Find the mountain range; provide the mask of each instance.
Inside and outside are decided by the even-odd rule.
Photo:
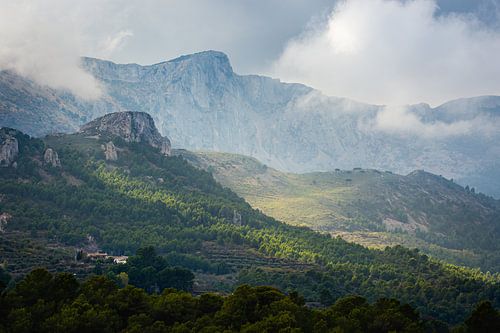
[[[102,83],[105,92],[102,98],[94,101],[81,100],[66,91],[59,91],[37,85],[32,81],[8,71],[0,71],[0,125],[18,129],[35,136],[58,132],[74,132],[81,124],[108,113],[127,110],[147,112],[153,117],[161,133],[171,139],[173,147],[189,149],[236,153],[251,156],[278,170],[293,172],[330,171],[336,169],[369,168],[405,174],[422,169],[454,180],[459,184],[471,186],[482,192],[500,197],[500,148],[497,143],[500,138],[500,96],[487,96],[456,100],[434,107],[424,104],[406,106],[397,108],[366,104],[343,98],[329,97],[314,89],[300,84],[291,84],[267,77],[254,75],[239,75],[234,72],[227,56],[221,52],[207,51],[181,57],[154,65],[119,64],[92,58],[82,58],[82,66]]]

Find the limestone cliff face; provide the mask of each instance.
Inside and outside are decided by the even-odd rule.
[[[471,130],[463,135],[440,136],[436,137],[380,129],[379,123],[385,107],[365,104],[342,98],[330,97],[304,85],[284,83],[272,78],[254,75],[239,75],[233,71],[227,56],[219,52],[207,51],[148,66],[133,64],[122,65],[97,59],[82,58],[82,66],[106,87],[103,97],[95,101],[83,101],[65,92],[38,86],[32,82],[8,71],[0,71],[0,125],[17,128],[31,135],[40,136],[55,132],[73,132],[82,124],[108,113],[129,110],[145,111],[152,116],[160,133],[175,141],[175,147],[192,150],[217,151],[236,153],[254,157],[274,168],[295,172],[326,171],[359,167],[381,169],[406,174],[416,169],[422,169],[451,178],[464,185],[468,184],[500,198],[500,96],[487,96],[453,101],[434,108],[424,104],[408,106],[408,112],[421,120],[423,125],[432,128],[457,124],[457,128],[467,128],[469,124],[489,124],[490,131]],[[162,143],[164,152],[168,152],[168,145]]]
[[[159,149],[163,155],[168,156],[171,154],[171,145],[169,139],[161,136],[157,129],[153,120],[149,114],[142,112],[133,112],[128,111],[112,113],[101,117],[81,127],[80,132],[87,135],[92,136],[120,137],[127,142],[144,142],[151,146]],[[111,154],[109,157],[113,158],[115,154]]]
[[[6,128],[0,128],[0,167],[6,167],[15,166],[16,164],[15,160],[19,153],[19,146],[18,141],[15,136],[18,131]]]
[[[57,168],[61,167],[61,163],[59,158],[57,152],[51,148],[47,148],[45,151],[44,156],[44,160],[45,164],[49,165],[53,167],[57,167]]]

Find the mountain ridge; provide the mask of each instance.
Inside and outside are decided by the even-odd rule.
[[[370,105],[342,98],[325,96],[312,88],[297,83],[285,83],[268,77],[253,75],[237,75],[232,69],[227,56],[220,52],[210,51],[181,57],[154,65],[144,66],[133,64],[122,65],[90,58],[82,58],[83,66],[105,86],[105,94],[102,99],[92,102],[80,100],[68,94],[37,86],[12,74],[0,73],[0,125],[20,128],[30,134],[41,136],[54,131],[72,132],[82,124],[106,113],[129,110],[143,111],[152,115],[161,133],[173,140],[174,146],[195,150],[221,151],[252,156],[277,169],[296,172],[324,171],[357,167],[381,169],[404,174],[422,168],[455,180],[463,185],[473,186],[484,192],[500,197],[500,150],[496,144],[500,135],[497,124],[500,120],[500,97],[481,97],[450,102],[434,108],[424,104],[409,106],[406,110],[420,121],[417,125],[435,137],[420,136],[412,132],[391,133],[378,128],[377,123],[384,111],[384,106]],[[445,136],[448,127],[452,135]],[[458,136],[463,129],[466,133]]]

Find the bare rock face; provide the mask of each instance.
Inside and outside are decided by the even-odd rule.
[[[104,151],[105,156],[106,160],[115,161],[118,159],[117,149],[116,148],[112,141],[109,142],[101,146]]]
[[[8,222],[12,217],[13,216],[8,213],[4,212],[5,213],[0,214],[0,233],[3,233]]]
[[[171,144],[167,137],[163,137],[163,142],[162,142],[160,150],[162,154],[166,156],[170,156],[171,154]]]
[[[142,112],[128,112],[119,112],[108,114],[93,121],[81,127],[80,132],[92,136],[101,136],[119,137],[128,142],[145,142],[151,146],[159,149],[163,155],[170,156],[171,152],[171,144],[167,137],[162,137],[158,131],[152,118],[149,114]]]
[[[19,146],[18,141],[15,136],[17,132],[16,130],[12,130],[7,128],[2,128],[0,131],[0,167],[5,167],[16,166],[15,160],[19,153]]]
[[[242,217],[240,213],[236,210],[233,211],[233,216],[232,223],[235,225],[241,226],[242,224]]]
[[[51,148],[47,148],[44,154],[44,161],[47,165],[51,165],[53,167],[57,167],[57,168],[61,167],[61,163],[58,156],[57,152],[55,151]]]

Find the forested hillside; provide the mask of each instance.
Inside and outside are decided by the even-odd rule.
[[[473,188],[463,187],[446,178],[423,171],[415,171],[405,176],[378,170],[356,168],[352,170],[340,170],[303,174],[284,173],[266,166],[252,158],[235,154],[203,152],[193,153],[181,150],[177,152],[193,164],[211,172],[217,180],[243,197],[254,207],[279,220],[294,225],[303,225],[373,247],[384,247],[388,245],[402,244],[409,247],[417,247],[438,258],[457,264],[481,268],[485,271],[500,272],[500,201],[476,192]]]
[[[2,129],[3,136],[18,143],[18,154],[2,165],[0,180],[0,212],[2,216],[2,237],[13,247],[1,249],[0,262],[9,255],[9,261],[5,263],[6,270],[19,279],[27,270],[15,270],[23,259],[16,256],[17,237],[26,237],[43,245],[43,240],[77,249],[93,246],[112,254],[133,254],[139,248],[150,245],[174,264],[195,271],[195,287],[202,291],[229,291],[241,283],[276,286],[287,292],[297,290],[309,301],[317,301],[324,305],[333,304],[340,296],[357,293],[372,302],[382,297],[391,297],[412,305],[425,316],[453,323],[462,322],[480,300],[489,300],[498,308],[500,300],[500,276],[438,263],[419,252],[400,247],[372,250],[303,228],[285,225],[256,210],[230,190],[219,185],[208,172],[194,168],[180,156],[166,156],[146,142],[126,142],[123,138],[101,133],[95,137],[82,134],[49,136],[42,140],[31,138],[17,131]],[[63,270],[55,256],[44,262],[49,269]]]

